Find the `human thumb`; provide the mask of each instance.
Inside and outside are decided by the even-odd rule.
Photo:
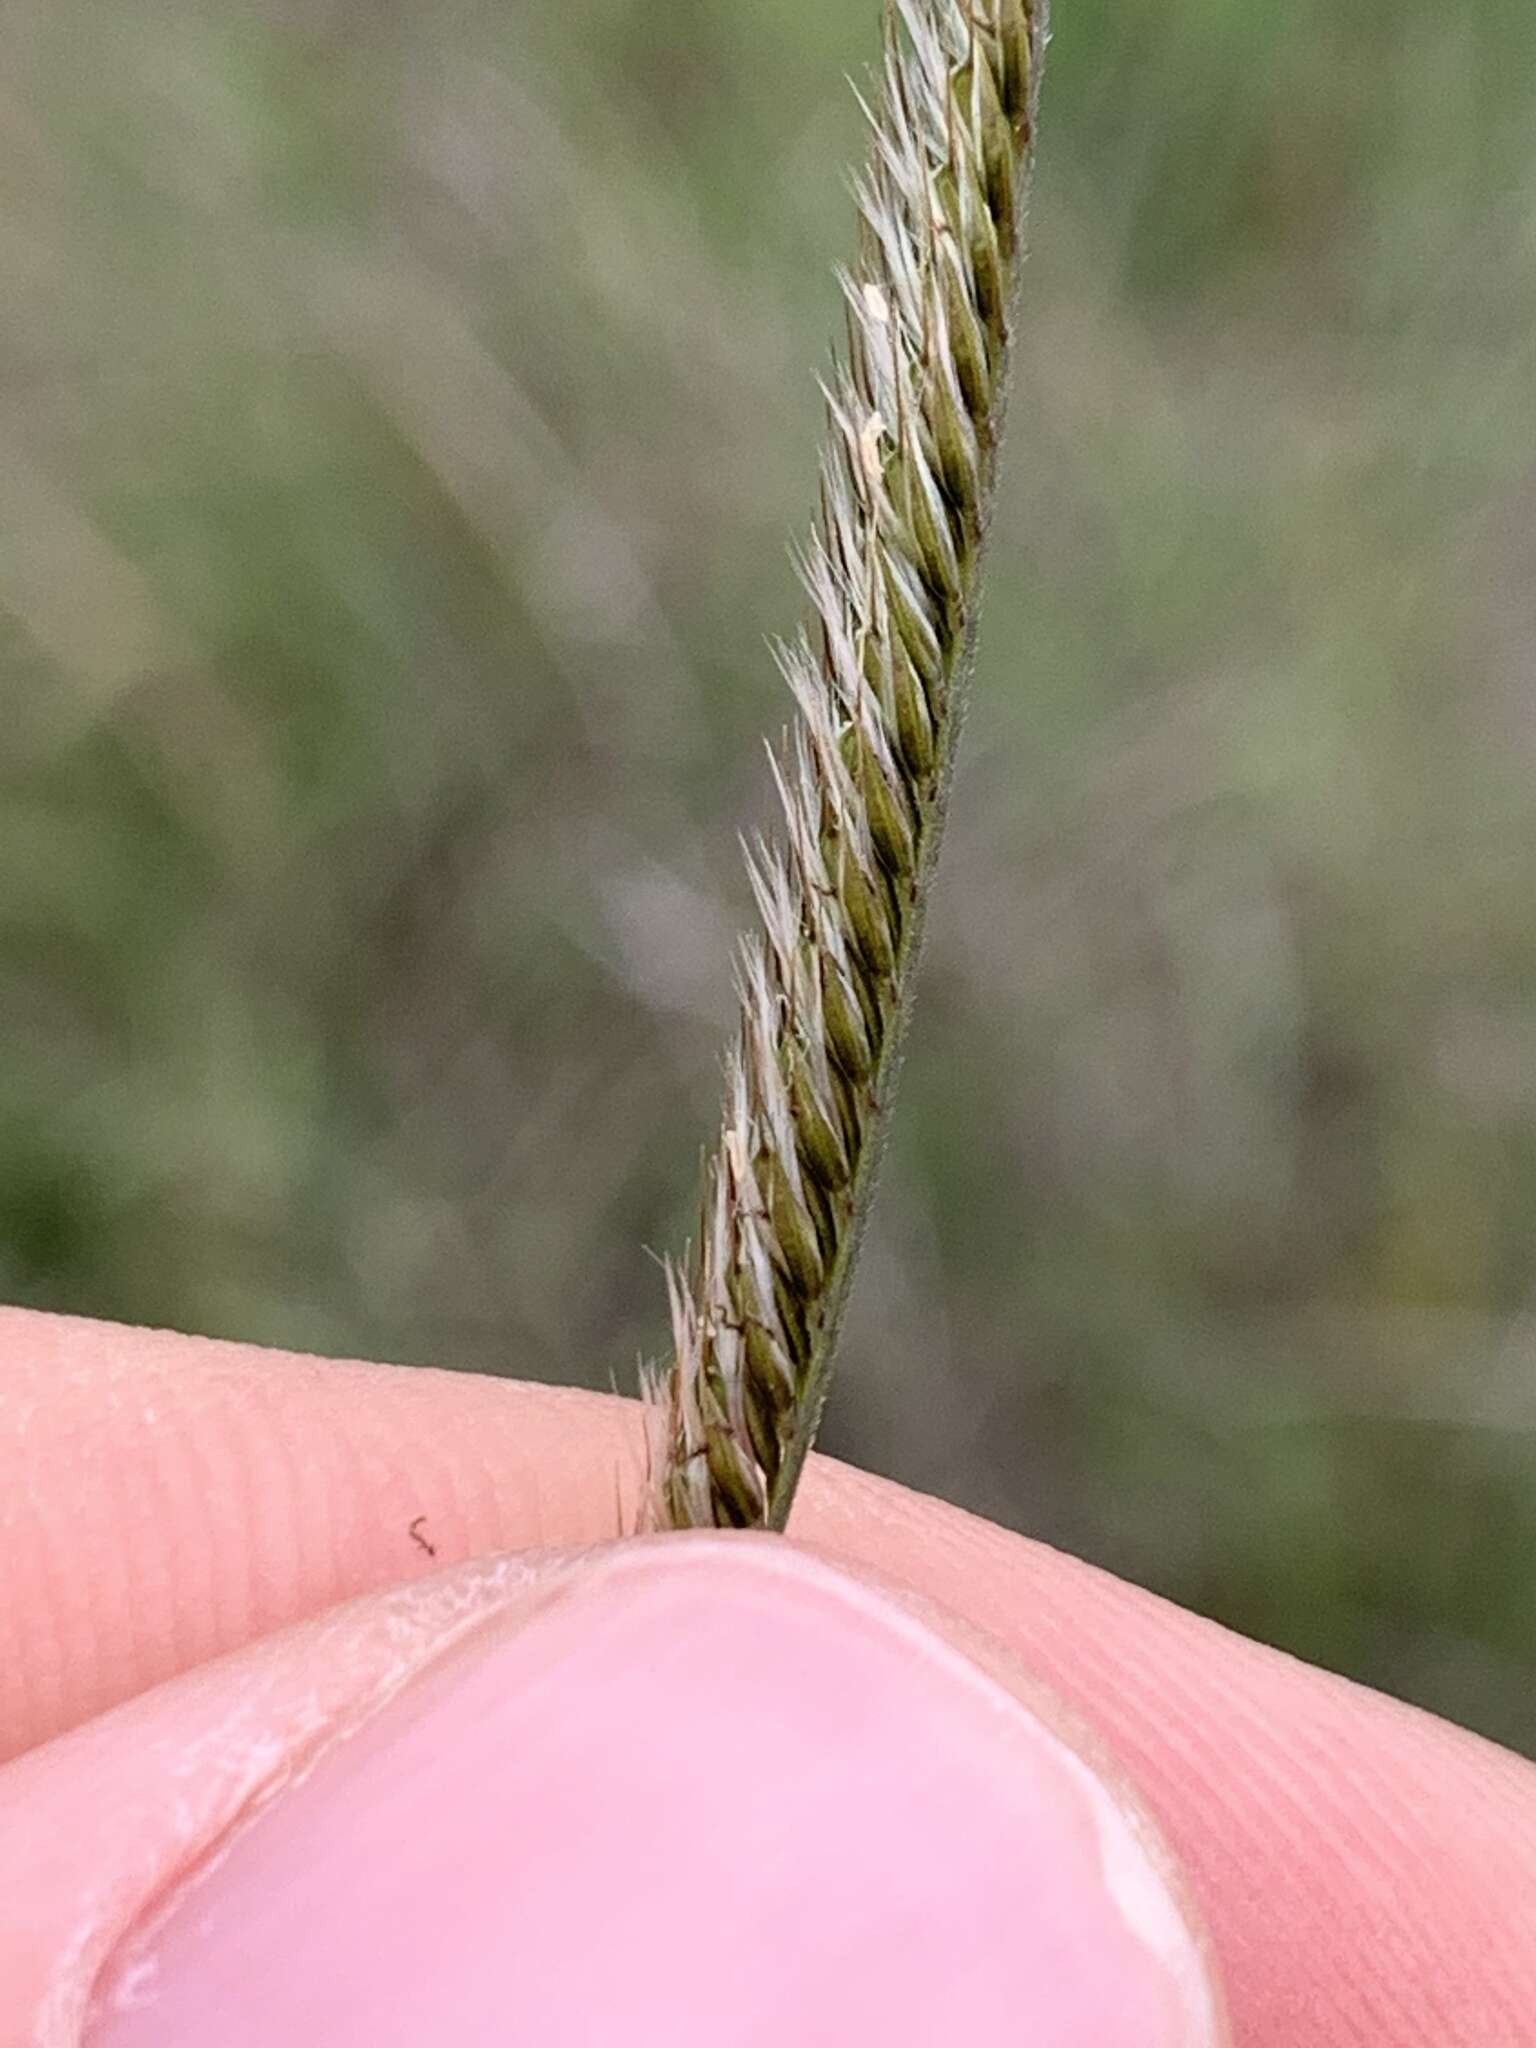
[[[63,2048],[316,2048],[609,2044],[660,2048],[1027,2043],[1039,2048],[1203,2048],[1224,2038],[1207,1965],[1164,1852],[1119,1786],[1021,1671],[947,1621],[776,1538],[667,1537],[561,1557],[479,1562],[366,1599],[171,1681],[0,1771],[0,2042]]]

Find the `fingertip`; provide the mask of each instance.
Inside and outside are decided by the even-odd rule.
[[[683,2048],[877,2040],[898,2045],[1032,2041],[1042,2048],[1206,2048],[1221,2037],[1206,1959],[1162,1852],[1122,1787],[1085,1757],[996,1645],[978,1661],[972,1635],[778,1540],[702,1536],[618,1546],[559,1564],[535,1604],[489,1612],[362,1719],[346,1714],[300,1772],[281,1772],[248,1825],[223,1832],[168,1903],[127,1937],[101,1981],[86,2039],[92,2048],[367,2040],[373,2048],[528,2039],[558,2045],[619,2038]]]

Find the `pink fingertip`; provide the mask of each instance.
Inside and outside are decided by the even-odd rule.
[[[989,1674],[888,1598],[779,1542],[668,1538],[611,1553],[517,1631],[492,1621],[266,1803],[125,1947],[102,1981],[86,2038],[91,2048],[363,2048],[486,2048],[534,2042],[541,2048],[722,2048],[1018,2044],[1046,2048],[1202,2048],[1220,2037],[1203,1961],[1141,1826],[1071,1747]]]

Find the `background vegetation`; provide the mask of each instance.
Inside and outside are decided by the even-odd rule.
[[[0,1293],[34,1303],[301,1346],[604,1384],[664,1340],[660,1279],[644,1252],[688,1233],[746,895],[733,835],[769,808],[757,736],[786,709],[762,642],[798,612],[785,543],[804,528],[858,117],[842,79],[874,50],[874,0],[565,0],[561,6],[384,0],[13,0],[0,117]],[[979,684],[897,1130],[826,1446],[1067,1545],[1213,1614],[1536,1750],[1536,686],[1536,12],[1527,1],[1060,0],[1020,363]]]

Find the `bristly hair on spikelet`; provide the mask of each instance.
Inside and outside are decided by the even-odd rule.
[[[728,1055],[722,1136],[707,1167],[700,1242],[687,1265],[667,1267],[675,1352],[669,1372],[649,1378],[655,1526],[782,1527],[817,1424],[891,1100],[924,909],[944,817],[974,639],[979,575],[1005,398],[1010,325],[1045,36],[1046,0],[888,0],[869,163],[856,184],[859,250],[844,283],[849,343],[829,382],[818,526],[800,565],[814,624],[776,652],[800,715],[772,766],[783,812],[782,837],[748,847],[748,866],[763,928],[744,942],[738,964],[740,1036]]]

